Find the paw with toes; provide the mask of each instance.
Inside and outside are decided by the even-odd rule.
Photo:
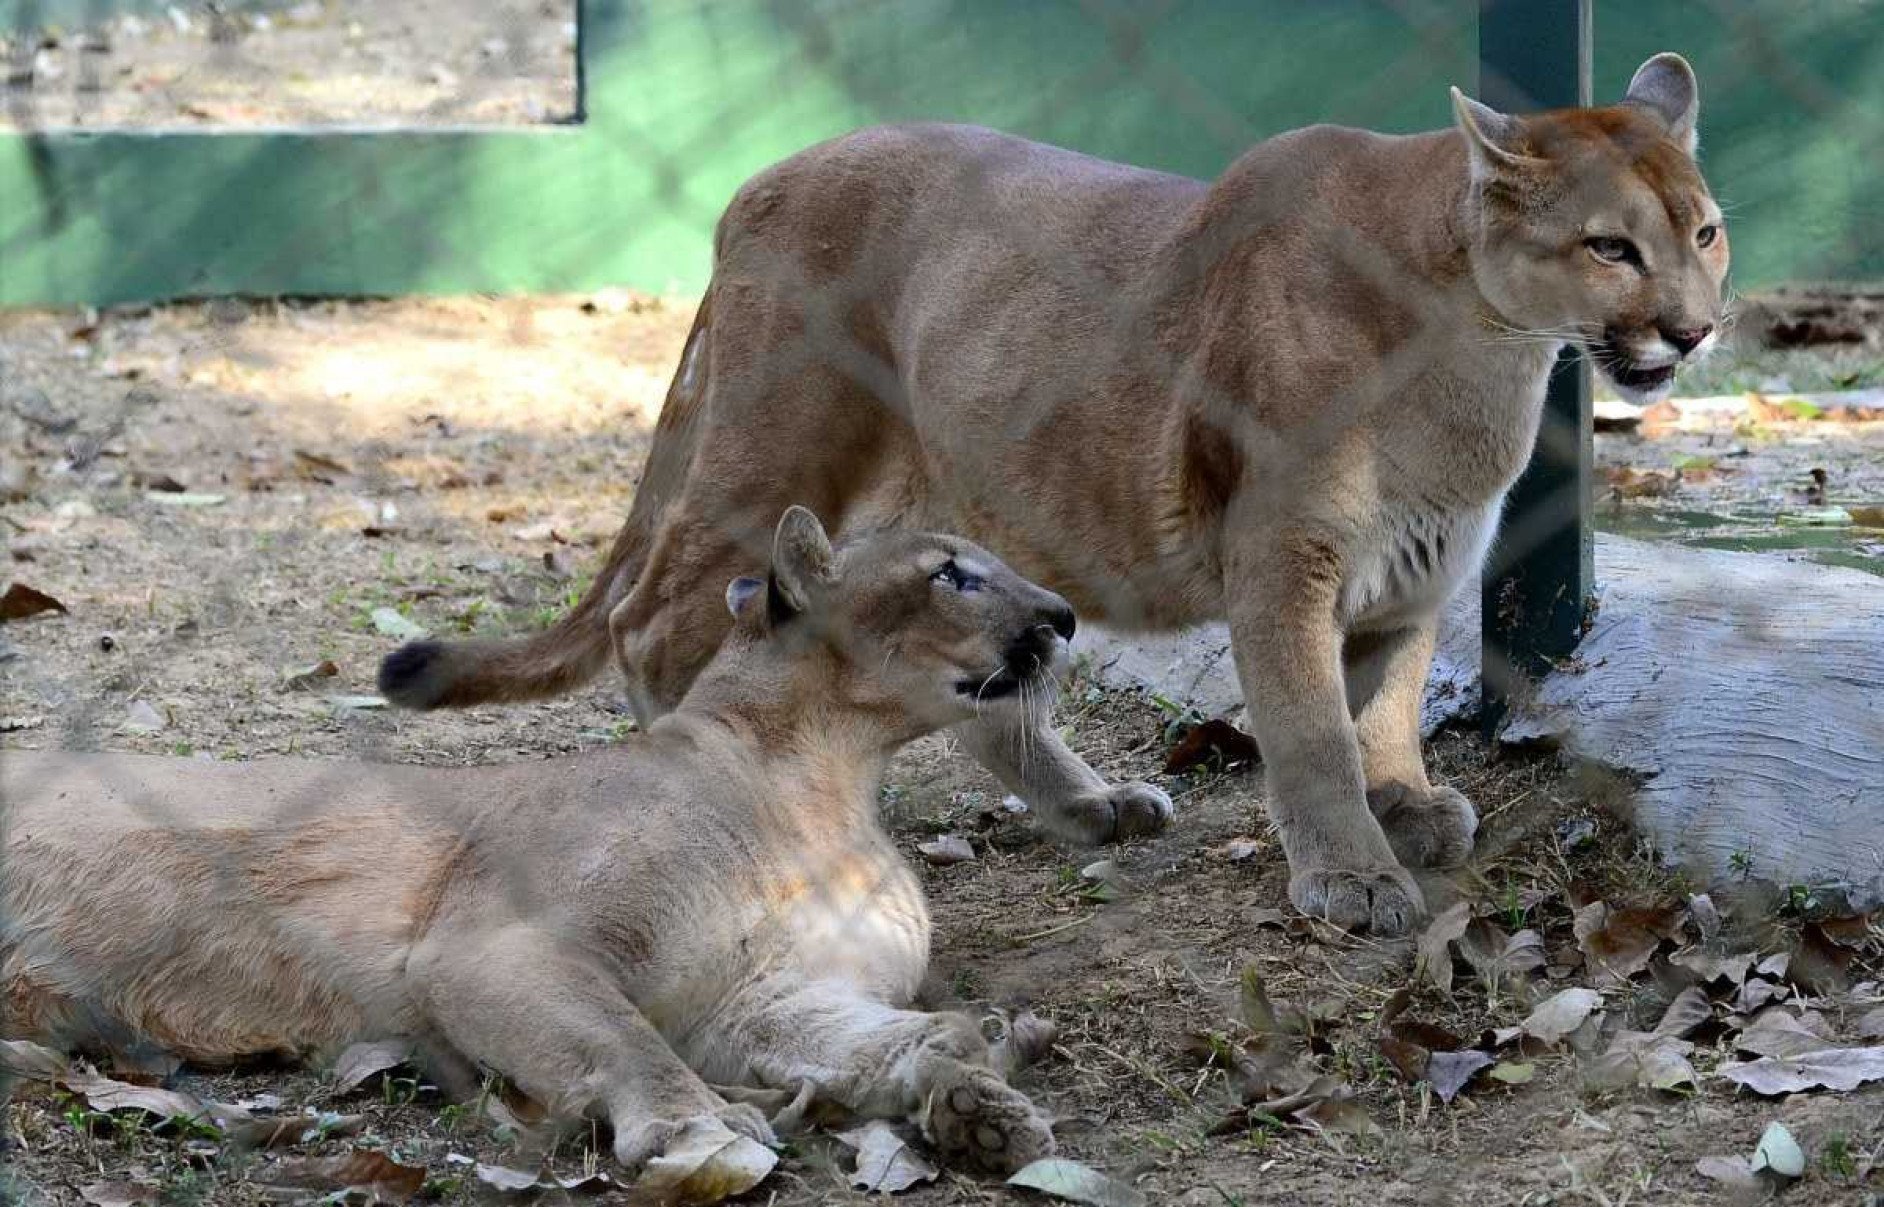
[[[1029,1099],[986,1067],[952,1062],[937,1074],[925,1097],[920,1122],[925,1135],[946,1158],[990,1173],[1007,1174],[1055,1151],[1050,1124]]]
[[[1429,868],[1455,867],[1463,863],[1471,853],[1478,819],[1472,804],[1458,791],[1449,787],[1414,788],[1397,782],[1369,790],[1369,804],[1386,834],[1397,858],[1406,866]]]
[[[1151,835],[1163,830],[1174,817],[1174,807],[1167,793],[1147,783],[1134,782],[1112,786],[1103,795],[1081,798],[1062,808],[1047,813],[1057,827],[1086,843],[1097,844]]]
[[[1402,867],[1358,869],[1310,868],[1292,876],[1289,888],[1290,901],[1305,915],[1321,918],[1346,930],[1364,930],[1380,937],[1396,937],[1408,933],[1425,911],[1422,897],[1416,884]]]

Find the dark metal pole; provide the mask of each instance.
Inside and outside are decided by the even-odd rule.
[[[1513,693],[1572,651],[1581,636],[1594,593],[1591,482],[1593,451],[1589,368],[1579,353],[1566,349],[1551,375],[1539,437],[1530,462],[1508,497],[1501,533],[1482,580],[1483,720],[1488,733],[1501,723]],[[1478,99],[1498,110],[1513,113],[1591,104],[1592,0],[1480,0]]]

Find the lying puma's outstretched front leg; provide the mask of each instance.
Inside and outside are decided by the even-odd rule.
[[[1173,818],[1173,805],[1168,795],[1150,784],[1139,782],[1110,785],[1068,747],[1043,711],[1030,711],[978,717],[954,730],[970,756],[995,775],[1008,790],[1029,804],[1049,829],[1089,844],[1153,834]]]
[[[959,1013],[930,1013],[894,1008],[847,985],[827,982],[797,989],[748,1012],[733,1029],[732,1043],[747,1075],[778,1089],[796,1090],[810,1084],[816,1096],[866,1118],[910,1118],[945,1157],[991,1172],[1008,1173],[1055,1150],[1050,1123],[1026,1096],[1006,1083],[997,1061],[973,1020]]]
[[[691,1120],[710,1119],[762,1143],[774,1142],[768,1123],[753,1106],[725,1102],[689,1068],[598,964],[541,927],[516,923],[469,937],[461,931],[422,943],[413,953],[408,972],[427,1013],[452,1049],[495,1070],[557,1115],[577,1115],[600,1107],[614,1128],[615,1157],[631,1170],[660,1154]]]

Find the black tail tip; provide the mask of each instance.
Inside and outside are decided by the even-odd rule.
[[[383,659],[377,673],[377,685],[380,693],[393,703],[403,707],[421,709],[433,707],[439,698],[438,672],[445,649],[442,643],[435,641],[415,641],[402,646]]]

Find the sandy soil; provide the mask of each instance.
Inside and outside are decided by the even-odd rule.
[[[7,747],[98,746],[216,759],[279,753],[456,764],[535,758],[620,739],[629,730],[614,681],[544,705],[418,716],[358,706],[390,637],[383,608],[438,634],[515,631],[540,625],[580,589],[628,504],[691,308],[613,295],[595,298],[184,306],[113,314],[0,314],[0,526],[7,538],[6,577],[55,596],[69,610],[0,625],[0,725]],[[1461,893],[1503,928],[1536,930],[1546,966],[1488,984],[1462,963],[1449,993],[1414,971],[1412,945],[1353,939],[1288,921],[1282,857],[1259,819],[1259,776],[1161,772],[1173,720],[1150,704],[1075,681],[1062,711],[1080,749],[1109,775],[1157,779],[1179,800],[1179,822],[1168,835],[1101,854],[1057,848],[1003,809],[993,780],[940,739],[915,746],[893,767],[884,812],[906,850],[942,832],[969,836],[976,861],[924,870],[938,926],[933,1002],[1034,1009],[1060,1028],[1055,1053],[1020,1081],[1058,1116],[1064,1148],[1164,1204],[1723,1203],[1723,1191],[1695,1171],[1702,1156],[1750,1153],[1769,1122],[1785,1123],[1808,1156],[1793,1202],[1859,1204],[1883,1188],[1884,1097],[1874,1090],[1759,1099],[1709,1074],[1730,1052],[1725,1022],[1695,1033],[1697,1084],[1674,1091],[1593,1089],[1586,1061],[1564,1046],[1538,1052],[1527,1084],[1478,1081],[1448,1105],[1383,1054],[1378,1020],[1404,987],[1405,1015],[1468,1037],[1519,1021],[1542,996],[1593,978],[1572,928],[1572,909],[1593,900],[1643,907],[1681,899],[1683,887],[1626,837],[1627,786],[1566,773],[1547,761],[1490,763],[1475,737],[1443,734],[1434,758],[1486,815],[1485,839],[1470,874],[1428,884],[1436,906]],[[73,1205],[85,1186],[131,1182],[168,1202],[257,1202],[284,1154],[238,1152],[219,1139],[89,1113],[70,1095],[26,1085],[5,1113],[15,1195]],[[404,1076],[343,1094],[322,1073],[261,1068],[236,1075],[182,1071],[173,1083],[220,1101],[277,1094],[286,1112],[312,1106],[362,1116],[357,1134],[298,1146],[299,1153],[378,1149],[426,1171],[428,1198],[469,1203],[483,1190],[452,1153],[521,1166],[536,1159],[483,1116]],[[1253,968],[1276,1003],[1309,1008],[1318,1020],[1306,1061],[1350,1088],[1367,1130],[1326,1130],[1241,1106],[1224,1069],[1202,1063],[1186,1037],[1214,1033],[1233,1047],[1253,1034],[1238,985]],[[843,1152],[818,1136],[801,1138],[754,1202],[849,1203]],[[1645,970],[1603,990],[1608,1018],[1647,1030],[1681,981],[1669,943]],[[1817,984],[1827,1027],[1849,1038],[1876,978],[1874,941],[1859,937],[1836,984]],[[1799,901],[1754,900],[1737,934],[1749,951],[1781,951],[1800,940]],[[1016,1193],[949,1174],[902,1197],[915,1204],[1023,1202]],[[578,1173],[607,1139],[585,1132],[564,1139],[549,1158],[559,1172]],[[1641,441],[1610,461],[1635,466],[1667,451]],[[1114,865],[1103,885],[1081,871],[1102,858]],[[328,659],[332,677],[291,678]]]
[[[154,17],[124,16],[89,29],[27,32],[0,39],[0,129],[333,124],[526,124],[567,120],[576,113],[574,0],[305,0],[299,3],[222,6],[180,2]]]

